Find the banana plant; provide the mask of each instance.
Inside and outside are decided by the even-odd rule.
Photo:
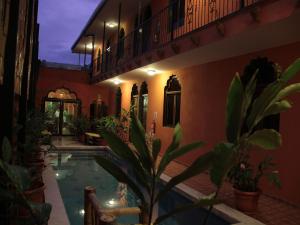
[[[161,139],[154,139],[151,146],[146,145],[145,131],[140,121],[132,114],[130,134],[131,135],[132,147],[123,142],[118,136],[109,130],[103,129],[100,132],[114,153],[120,158],[127,163],[129,168],[133,171],[133,176],[128,175],[121,167],[103,156],[96,156],[96,162],[115,177],[119,181],[127,184],[135,193],[141,202],[141,209],[143,221],[140,223],[147,224],[157,224],[161,222],[174,214],[185,210],[202,206],[208,206],[214,204],[217,200],[213,198],[213,195],[199,200],[189,205],[184,206],[166,214],[160,216],[154,220],[153,215],[154,206],[162,198],[174,187],[178,184],[195,175],[208,169],[213,161],[213,154],[209,153],[205,154],[199,158],[187,169],[180,174],[169,181],[162,188],[160,177],[170,163],[175,159],[188,153],[196,150],[202,147],[204,143],[200,141],[183,146],[180,145],[182,134],[181,126],[177,125],[174,129],[173,139],[160,160],[158,156],[161,151]]]
[[[51,209],[51,205],[47,203],[43,204],[38,204],[27,200],[23,192],[30,188],[31,182],[31,178],[29,173],[27,169],[23,167],[11,164],[12,156],[12,148],[7,138],[4,138],[2,144],[2,160],[0,157],[0,172],[1,176],[0,183],[0,200],[1,204],[5,203],[25,208],[30,212],[31,216],[31,224],[40,225],[47,224],[50,215]]]

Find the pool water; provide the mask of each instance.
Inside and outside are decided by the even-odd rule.
[[[73,151],[69,152],[65,152],[53,153],[51,163],[53,167],[60,190],[71,225],[83,225],[84,211],[83,209],[84,205],[84,188],[87,186],[92,186],[96,188],[97,197],[102,206],[103,207],[108,208],[123,207],[114,204],[120,199],[120,189],[124,188],[119,182],[95,162],[94,156],[98,154],[104,154],[114,160],[108,152],[80,152]],[[162,222],[160,225],[199,225],[205,216],[206,214],[206,209],[198,209],[190,210],[172,217]],[[159,202],[158,210],[157,214],[162,215],[181,205],[191,203],[192,201],[186,197],[174,191],[172,191],[163,199]],[[129,187],[126,191],[126,203],[125,207],[133,207],[137,206],[137,199]],[[134,224],[138,223],[138,216],[133,215],[118,217],[118,223],[125,224]],[[219,217],[213,214],[210,214],[208,225],[228,225],[230,223]],[[117,163],[122,163],[120,162],[114,161]]]
[[[89,152],[88,154],[83,152],[70,152],[68,153],[60,153],[54,154],[51,161],[56,177],[69,219],[71,225],[84,225],[84,188],[87,186],[92,186],[96,188],[97,197],[104,208],[116,208],[115,203],[119,197],[118,192],[119,182],[95,162],[94,156],[102,153]],[[138,216],[124,216],[118,218],[118,222],[125,224],[138,223]],[[127,206],[130,207],[136,206],[136,199],[133,193],[129,189],[127,192]]]

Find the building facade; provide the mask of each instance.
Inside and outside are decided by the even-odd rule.
[[[155,135],[161,138],[165,147],[171,140],[174,125],[179,121],[184,131],[184,144],[197,140],[204,140],[207,144],[205,148],[180,158],[179,162],[188,165],[199,155],[211,149],[214,144],[225,139],[225,111],[227,91],[235,73],[246,74],[255,64],[271,75],[275,64],[279,64],[283,70],[300,55],[300,34],[299,25],[300,17],[299,0],[180,0],[176,1],[140,0],[125,1],[107,0],[101,2],[82,31],[72,48],[73,53],[91,54],[89,77],[91,83],[105,85],[111,89],[114,95],[106,100],[114,113],[118,114],[119,109],[133,107],[148,132],[155,130]],[[292,110],[267,121],[265,125],[280,130],[283,136],[282,148],[270,153],[254,150],[251,157],[255,162],[267,154],[271,154],[278,166],[282,181],[282,189],[276,190],[263,183],[267,193],[296,205],[300,205],[300,195],[295,194],[300,188],[299,165],[298,161],[300,144],[297,140],[297,129],[300,125],[300,104],[295,104]],[[296,103],[300,102],[300,95],[291,99]],[[262,85],[266,85],[269,79],[261,78]]]
[[[38,0],[5,0],[0,3],[0,62],[0,98],[2,106],[0,112],[0,141],[5,136],[14,141],[18,138],[24,138],[24,127],[28,111],[33,110],[35,105],[35,88],[37,79],[38,63],[38,42],[39,26],[37,22],[38,6]],[[17,124],[22,126],[21,132],[16,133],[16,128]]]

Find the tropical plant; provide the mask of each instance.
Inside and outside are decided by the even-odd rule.
[[[96,121],[96,130],[100,130],[104,128],[112,132],[116,133],[117,131],[117,127],[118,127],[120,122],[119,122],[118,118],[114,117],[116,116],[109,115],[111,116],[102,117],[100,120]]]
[[[254,99],[253,96],[256,86],[256,73],[244,87],[238,73],[232,81],[228,93],[226,111],[226,133],[227,141],[216,144],[213,149],[197,158],[188,168],[178,175],[174,177],[160,189],[160,177],[170,162],[175,159],[202,146],[204,142],[197,142],[184,146],[180,146],[182,133],[179,124],[175,128],[172,143],[168,146],[159,163],[158,156],[161,150],[161,143],[160,139],[154,139],[151,147],[147,146],[145,138],[145,131],[139,120],[132,114],[130,134],[134,149],[131,148],[121,140],[118,136],[111,132],[104,129],[100,131],[102,136],[106,139],[111,149],[118,157],[127,162],[133,173],[136,178],[131,177],[121,168],[109,160],[101,156],[95,157],[98,163],[121,182],[128,184],[140,199],[142,204],[141,209],[144,214],[148,215],[144,223],[152,224],[153,206],[175,186],[180,183],[209,169],[210,180],[215,185],[215,192],[210,195],[206,198],[198,200],[190,205],[183,206],[157,218],[153,224],[157,224],[175,213],[195,207],[204,206],[210,206],[207,215],[202,223],[207,224],[209,214],[212,210],[213,204],[217,202],[218,193],[228,173],[239,161],[242,155],[246,155],[250,147],[254,145],[266,149],[277,149],[281,144],[281,136],[277,131],[270,129],[255,129],[258,123],[267,116],[280,113],[291,108],[291,103],[284,99],[291,94],[300,90],[300,83],[291,84],[287,83],[300,71],[300,59],[298,59],[282,73],[278,71],[278,79],[270,84],[263,90],[261,94]],[[247,131],[242,133],[242,129],[247,124]]]
[[[71,124],[72,124],[70,128],[72,133],[73,133],[78,137],[82,135],[89,129],[90,129],[91,124],[89,119],[86,116],[82,115],[74,118]]]
[[[180,126],[178,124],[175,128],[172,142],[159,162],[158,155],[161,150],[161,139],[154,139],[151,147],[146,144],[145,131],[141,123],[132,112],[132,120],[130,132],[134,149],[131,148],[125,143],[114,133],[106,129],[102,129],[100,133],[108,143],[110,147],[115,154],[129,165],[129,169],[133,172],[133,177],[129,176],[121,167],[103,156],[97,156],[95,161],[121,182],[128,184],[133,191],[134,191],[141,201],[141,210],[144,217],[143,223],[153,223],[152,218],[154,206],[160,199],[164,197],[166,193],[179,183],[191,177],[201,170],[206,170],[213,156],[209,154],[202,157],[190,167],[190,172],[184,172],[174,180],[173,179],[161,188],[161,184],[160,177],[171,161],[187,153],[195,150],[203,146],[204,142],[197,142],[184,146],[180,146],[180,144],[182,133]],[[192,204],[181,209],[196,207],[213,204],[214,200],[210,197],[199,200]],[[157,224],[175,213],[175,211],[155,219],[154,224]]]
[[[28,116],[26,121],[25,130],[25,141],[24,146],[25,154],[34,151],[38,151],[39,149],[38,147],[42,138],[43,138],[43,132],[48,129],[47,128],[46,122],[47,118],[47,115],[41,112],[30,112]]]
[[[27,169],[23,167],[17,165],[13,165],[10,163],[12,159],[12,149],[10,144],[7,138],[4,138],[2,144],[2,159],[0,159],[0,172],[1,176],[0,183],[0,201],[1,205],[6,204],[12,206],[16,206],[27,209],[30,213],[31,217],[29,224],[43,225],[46,224],[49,218],[51,210],[51,205],[47,203],[43,204],[40,204],[28,201],[23,193],[31,186],[31,178],[29,173]]]
[[[228,174],[229,179],[235,189],[246,192],[255,192],[259,191],[259,184],[262,177],[266,177],[270,183],[274,184],[277,188],[281,188],[281,183],[278,175],[278,171],[275,169],[275,165],[272,161],[272,157],[265,157],[259,164],[258,162],[257,168],[253,168],[253,166],[247,160],[239,163],[232,167]]]

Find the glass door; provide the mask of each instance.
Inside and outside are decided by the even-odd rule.
[[[80,113],[81,109],[81,105],[79,100],[68,100],[50,99],[46,99],[44,105],[44,112],[48,114],[49,120],[48,122],[49,126],[49,131],[54,135],[74,135],[71,128],[73,124],[74,119],[76,119]]]
[[[61,105],[60,101],[56,101],[52,100],[53,101],[45,101],[45,113],[47,113],[49,118],[49,119],[47,122],[49,126],[48,128],[50,132],[54,135],[59,135],[60,133],[60,117]]]
[[[62,135],[74,135],[73,131],[71,128],[73,125],[73,121],[78,117],[79,111],[79,103],[77,102],[63,102],[63,108],[62,131]]]

